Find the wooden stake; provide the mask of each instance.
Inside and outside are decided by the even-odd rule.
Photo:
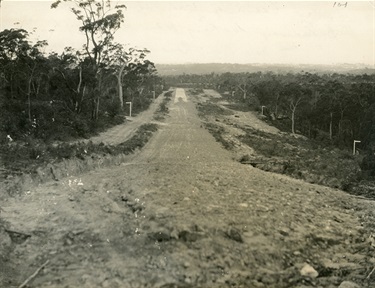
[[[375,266],[366,278],[367,279],[369,279],[372,274],[375,270]]]
[[[27,284],[36,277],[41,270],[49,263],[49,260],[48,260],[43,264],[29,277],[17,288],[22,288],[26,287]]]

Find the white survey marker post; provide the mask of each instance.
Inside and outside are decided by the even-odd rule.
[[[153,100],[155,100],[155,91],[152,91],[153,96]]]
[[[357,154],[356,153],[356,143],[360,143],[362,142],[358,140],[354,140],[353,145],[353,155]]]
[[[129,105],[129,117],[132,117],[132,102],[128,102],[124,103]]]

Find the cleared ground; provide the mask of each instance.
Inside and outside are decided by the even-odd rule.
[[[155,112],[164,98],[164,93],[155,99],[157,100],[152,103],[148,109],[140,113],[135,117],[126,116],[127,121],[124,124],[115,126],[112,128],[102,133],[97,136],[91,138],[86,141],[91,141],[96,144],[101,143],[109,144],[113,145],[117,145],[128,140],[132,136],[139,126],[145,123],[151,122],[152,119]],[[129,106],[130,105],[126,104],[124,109],[129,113]]]
[[[211,96],[188,98],[183,89],[178,89],[169,107],[169,116],[150,141],[141,151],[132,155],[121,165],[104,169],[42,185],[2,204],[1,217],[12,224],[9,230],[23,232],[31,237],[15,240],[17,235],[3,231],[1,236],[8,237],[15,249],[1,272],[2,287],[16,287],[48,260],[47,266],[30,282],[29,287],[338,287],[345,279],[365,287],[374,287],[375,275],[371,272],[375,264],[373,230],[369,225],[374,216],[374,202],[358,199],[341,191],[307,183],[284,176],[263,171],[237,162],[232,154],[223,148],[203,127],[194,105],[201,101],[209,101]],[[315,270],[307,274],[301,270],[308,262]]]

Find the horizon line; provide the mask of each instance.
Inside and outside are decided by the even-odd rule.
[[[161,62],[155,62],[154,61],[155,65],[197,65],[195,64],[204,65],[212,65],[219,64],[223,65],[227,64],[232,65],[267,65],[288,66],[296,66],[300,65],[309,66],[330,66],[347,65],[354,66],[354,65],[358,66],[362,66],[371,67],[369,68],[375,69],[375,63],[373,64],[359,63],[349,63],[345,62],[333,63],[281,63],[253,62],[244,63],[234,62],[177,62],[173,63]]]

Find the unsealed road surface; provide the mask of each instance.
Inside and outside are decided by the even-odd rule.
[[[372,202],[356,199],[340,191],[307,183],[240,164],[203,128],[195,107],[196,98],[187,97],[183,89],[178,89],[169,107],[169,116],[148,144],[139,152],[128,157],[128,161],[118,166],[102,169],[53,183],[48,183],[29,191],[22,197],[11,199],[3,205],[2,217],[11,223],[12,229],[32,235],[27,240],[16,245],[1,279],[11,287],[21,283],[48,259],[48,265],[30,283],[30,287],[337,287],[343,280],[350,280],[364,287],[371,287],[373,276],[367,277],[375,263],[371,253],[372,243],[367,229],[362,222],[373,206]],[[319,273],[319,277],[302,275],[300,271],[308,263]]]

